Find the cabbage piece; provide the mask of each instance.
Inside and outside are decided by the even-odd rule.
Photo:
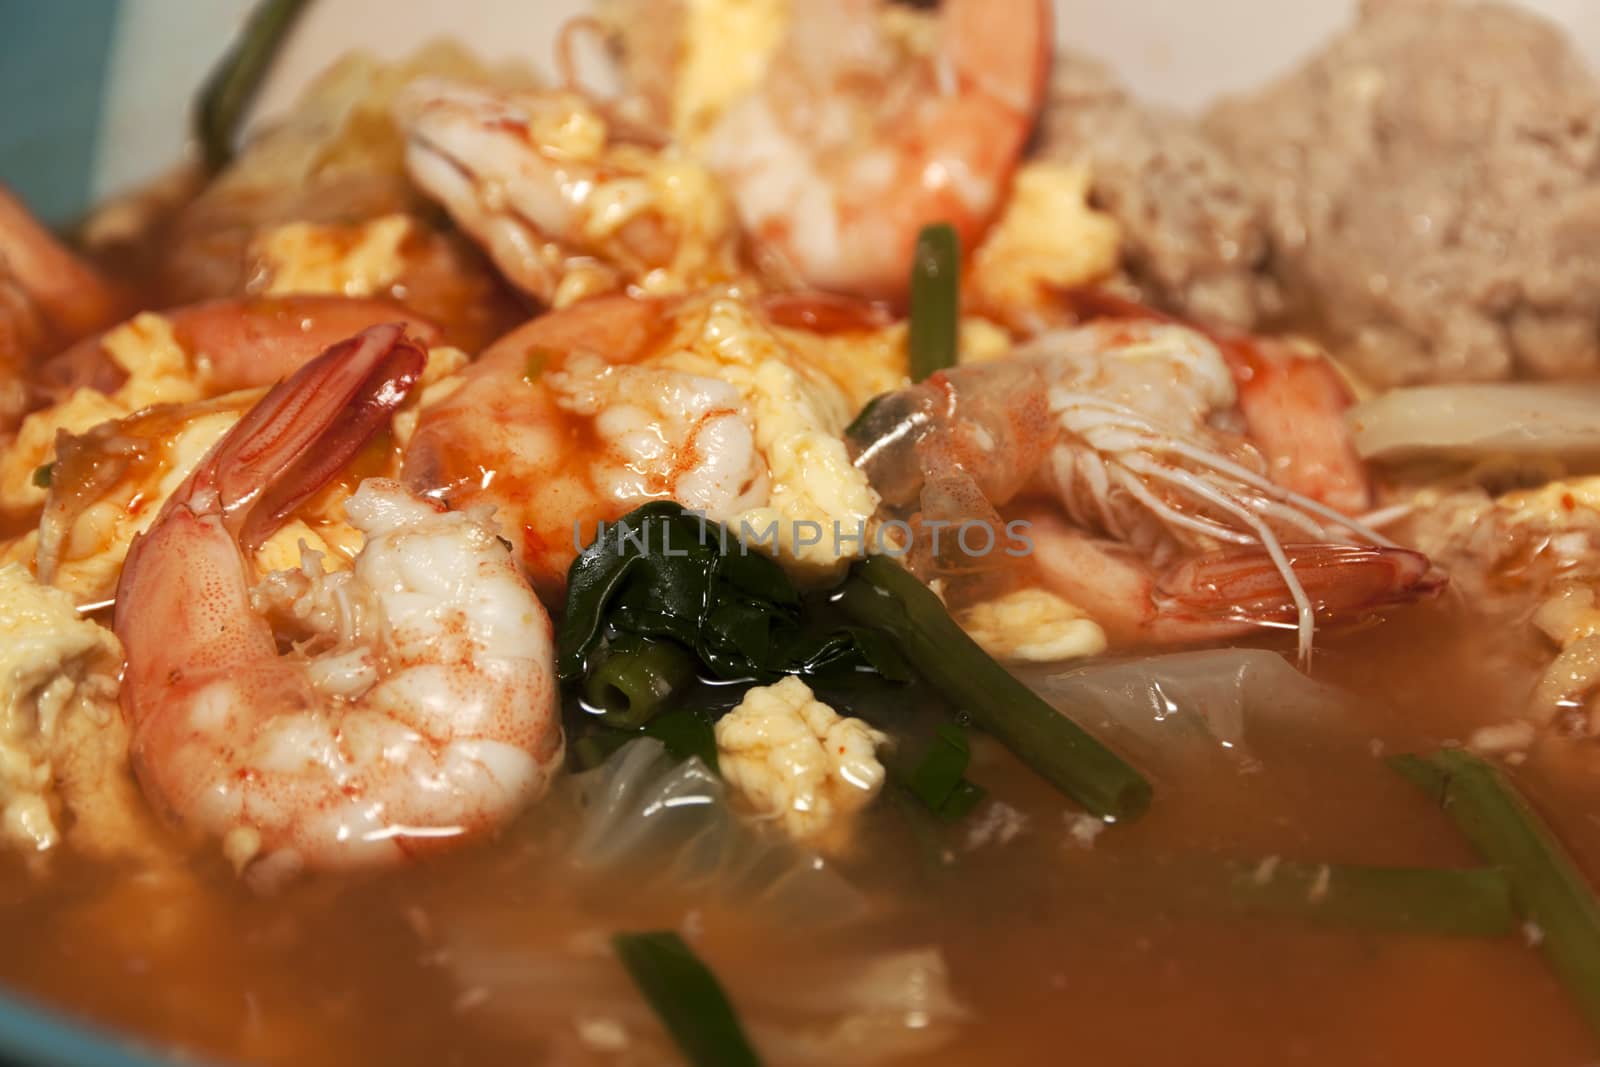
[[[1308,678],[1276,653],[1257,649],[1219,649],[1172,654],[1056,672],[1027,674],[1023,678],[1051,704],[1089,728],[1107,732],[1122,747],[1146,752],[1146,759],[1221,749],[1238,756],[1249,756],[1249,742],[1257,726],[1270,722],[1296,725],[1337,720],[1344,697],[1341,691]]]
[[[956,1025],[970,1018],[970,1012],[953,996],[943,955],[938,949],[929,947],[866,957],[836,957],[821,965],[790,967],[768,973],[769,982],[746,986],[740,1001],[749,1005],[751,1029],[759,1048],[774,1062],[864,1064],[929,1053],[952,1038]]]
[[[1441,385],[1391,390],[1352,409],[1347,415],[1357,450],[1363,458],[1393,461],[1433,457],[1470,458],[1490,456],[1600,460],[1600,384],[1530,383]]]
[[[584,907],[596,911],[594,926],[552,937],[547,918],[529,912],[524,903],[484,906],[440,925],[438,960],[458,985],[464,1005],[508,1032],[539,1041],[554,1062],[610,1052],[626,1063],[672,1062],[672,1046],[664,1030],[609,949],[613,909],[601,898],[607,886],[620,887],[627,907],[660,887],[737,905],[742,913],[769,921],[771,933],[736,959],[706,956],[759,1051],[772,1063],[870,1063],[929,1051],[948,1040],[967,1012],[952,993],[943,956],[933,947],[870,954],[853,947],[854,933],[842,935],[845,951],[820,957],[818,935],[830,924],[858,919],[867,913],[867,899],[823,859],[729,810],[725,784],[697,758],[676,762],[654,737],[630,741],[599,768],[567,779],[555,800],[576,807],[575,830],[567,851],[577,877],[594,883]]]
[[[597,769],[570,778],[581,813],[571,858],[581,872],[626,878],[630,885],[655,882],[735,900],[785,924],[848,922],[867,913],[867,898],[819,855],[792,843],[784,835],[747,824],[727,806],[726,784],[697,758],[675,762],[658,739],[642,738],[628,743]]]
[[[788,953],[731,967],[716,957],[707,958],[759,1053],[771,1064],[869,1064],[929,1053],[947,1042],[971,1013],[955,998],[941,951],[924,947],[866,955],[855,950],[814,963],[796,963]],[[509,1033],[538,1040],[558,1063],[605,1051],[628,1063],[676,1062],[665,1031],[596,930],[560,948],[533,939],[526,921],[520,925],[481,915],[447,929],[441,957],[476,1014]]]

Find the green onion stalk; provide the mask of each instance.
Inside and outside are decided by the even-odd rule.
[[[1517,909],[1539,929],[1539,949],[1570,992],[1592,1029],[1600,1033],[1600,903],[1583,873],[1550,828],[1499,769],[1464,750],[1445,750],[1429,755],[1402,755],[1388,761],[1393,769],[1429,792],[1483,857],[1506,873]]]
[[[232,160],[239,128],[249,106],[271,66],[285,37],[309,0],[263,0],[254,9],[235,44],[212,71],[201,91],[195,115],[195,127],[207,172],[214,175]]]
[[[923,227],[915,245],[911,278],[908,341],[912,381],[920,381],[941,370],[955,366],[958,360],[959,288],[961,261],[958,235],[950,225],[942,223]]]
[[[1029,766],[1092,813],[1110,819],[1134,818],[1147,808],[1152,794],[1151,784],[1126,761],[1044,701],[986,653],[962,630],[932,591],[892,559],[878,555],[856,563],[849,578],[833,597],[835,603],[858,623],[886,632],[916,669],[979,728],[992,735]]]

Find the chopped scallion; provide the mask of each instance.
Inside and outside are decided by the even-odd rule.
[[[927,225],[920,231],[915,246],[911,276],[908,343],[911,379],[919,382],[938,371],[955,366],[958,358],[959,288],[961,260],[958,234],[949,224]]]
[[[589,672],[584,683],[585,698],[607,725],[623,729],[636,729],[646,724],[695,678],[695,661],[688,651],[674,641],[643,638],[633,635],[622,635],[611,643],[603,660]]]

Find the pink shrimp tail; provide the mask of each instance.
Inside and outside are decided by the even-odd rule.
[[[337,343],[270,390],[218,444],[167,502],[156,526],[175,509],[186,508],[198,514],[217,514],[246,550],[258,546],[301,503],[329,482],[385,423],[419,379],[426,361],[425,351],[405,338],[405,325],[396,323],[370,327],[353,338]],[[129,552],[124,583],[138,556],[138,540]]]
[[[1309,599],[1319,620],[1349,622],[1438,593],[1447,582],[1423,554],[1405,548],[1322,544],[1283,546],[1294,574]],[[1190,620],[1232,620],[1259,625],[1294,627],[1297,609],[1286,584],[1264,548],[1214,553],[1184,562],[1162,575],[1154,593],[1161,612]]]

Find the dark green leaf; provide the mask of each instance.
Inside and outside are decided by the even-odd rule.
[[[746,547],[723,526],[687,512],[672,502],[653,502],[604,527],[595,542],[581,552],[570,569],[566,610],[558,633],[559,671],[563,683],[574,684],[595,666],[590,662],[606,636],[623,634],[672,640],[693,651],[708,675],[725,680],[774,681],[786,674],[796,674],[825,684],[854,685],[866,677],[904,683],[912,673],[891,642],[862,627],[829,626],[803,604],[798,591],[776,562]]]
[[[613,945],[617,956],[685,1056],[694,1067],[759,1067],[760,1062],[715,975],[699,960],[676,933],[675,932],[620,933],[613,936]]]
[[[620,748],[638,735],[633,732],[608,729],[598,729],[575,739],[569,749],[572,764],[578,771],[591,770],[603,764]]]
[[[712,771],[720,772],[713,725],[707,716],[695,710],[682,709],[659,715],[651,720],[643,729],[643,734],[658,739],[675,759],[683,760],[698,756]]]
[[[907,784],[923,803],[932,810],[938,811],[963,778],[970,760],[970,750],[965,734],[957,727],[949,724],[938,727],[933,744],[907,776]]]
[[[50,488],[52,484],[54,463],[48,463],[40,466],[35,469],[32,476],[32,484],[36,487],[46,489]]]
[[[951,792],[937,812],[939,817],[948,822],[956,822],[970,814],[982,801],[987,795],[987,789],[963,778]]]

